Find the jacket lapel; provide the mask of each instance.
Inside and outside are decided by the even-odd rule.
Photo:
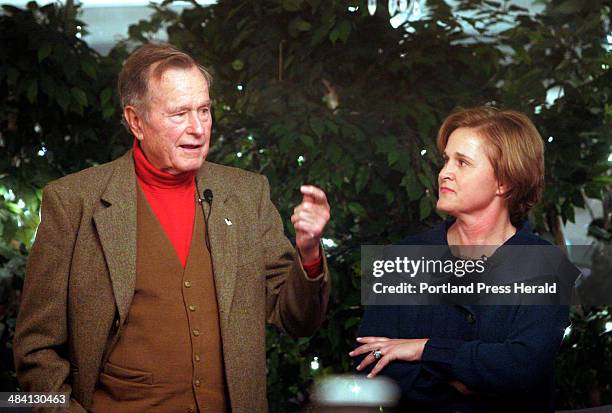
[[[101,197],[102,202],[108,206],[94,212],[94,220],[108,267],[114,294],[120,318],[121,324],[125,321],[134,292],[136,273],[136,248],[137,226],[136,203],[136,178],[131,150],[118,160],[117,166],[106,188]]]
[[[215,165],[205,162],[197,175],[197,186],[200,198],[204,190],[209,189],[213,192],[212,208],[207,222],[210,242],[214,277],[222,329],[226,329],[236,280],[237,256],[237,229],[235,224],[238,218],[236,209],[232,203],[227,181],[224,181],[224,175]],[[204,202],[205,213],[207,216],[210,207]]]
[[[125,321],[134,292],[136,277],[136,247],[137,227],[136,204],[136,177],[131,149],[121,158],[101,198],[107,206],[94,213],[94,221],[98,232],[109,271],[121,323]],[[222,327],[226,327],[235,286],[237,262],[237,237],[235,224],[238,217],[225,181],[222,174],[215,165],[205,162],[197,175],[197,187],[201,195],[206,188],[213,192],[212,208],[208,222],[214,277]],[[208,214],[209,208],[205,203],[205,213]]]

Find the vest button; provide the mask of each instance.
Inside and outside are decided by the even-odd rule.
[[[199,355],[195,355],[195,357],[194,357],[196,362],[199,362],[201,359]]]
[[[191,312],[192,310],[192,312],[196,310],[196,306],[194,305],[189,305],[188,307]]]
[[[197,378],[194,383],[196,387],[199,387],[201,383],[199,379],[198,381]]]
[[[468,313],[466,317],[469,324],[474,324],[476,320],[474,315],[472,313]]]
[[[187,410],[188,413],[195,413],[195,408],[191,407],[190,406]]]
[[[184,284],[186,288],[190,288],[191,286],[191,282],[189,281],[185,281]]]
[[[200,333],[198,329],[194,329],[192,332],[194,336],[199,336]]]

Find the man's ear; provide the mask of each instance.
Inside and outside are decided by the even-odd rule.
[[[144,138],[143,123],[142,117],[134,106],[129,105],[124,108],[123,114],[127,124],[129,128],[132,133],[139,141]]]

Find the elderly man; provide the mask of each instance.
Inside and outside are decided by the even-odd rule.
[[[70,392],[70,412],[266,412],[265,321],[272,323],[291,336],[311,335],[323,320],[329,293],[328,271],[318,242],[330,215],[325,193],[313,186],[302,186],[303,199],[291,218],[296,231],[297,252],[285,237],[280,216],[270,200],[267,178],[253,173],[205,162],[211,138],[210,74],[186,54],[169,45],[143,45],[126,60],[118,81],[124,119],[135,139],[133,149],[115,161],[70,175],[49,184],[43,192],[42,220],[30,256],[14,343],[18,379],[24,391]]]

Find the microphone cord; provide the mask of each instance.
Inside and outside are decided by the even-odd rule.
[[[205,241],[207,249],[209,252],[209,254],[212,254],[209,235],[209,221],[210,215],[212,211],[212,198],[213,200],[212,192],[208,188],[202,193],[200,192],[196,178],[195,183],[196,189],[198,196],[198,203],[199,203],[203,213],[205,224]],[[204,207],[204,201],[209,205],[208,214]]]

